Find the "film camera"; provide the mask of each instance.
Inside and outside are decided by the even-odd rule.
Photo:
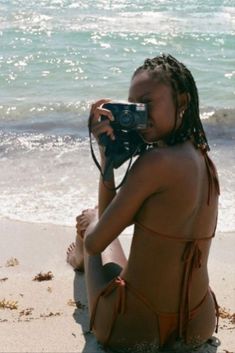
[[[103,105],[103,109],[104,108],[111,111],[115,121],[110,121],[110,124],[114,130],[114,132],[116,139],[115,141],[111,141],[109,137],[105,134],[101,134],[99,141],[100,145],[106,146],[106,154],[118,154],[125,148],[126,150],[133,149],[143,142],[137,130],[145,129],[147,126],[147,121],[148,117],[147,110],[147,105],[142,103],[116,102],[108,103]],[[105,120],[108,118],[101,115],[101,120]]]
[[[92,146],[90,125],[88,125],[89,129],[90,143],[91,155],[96,165],[100,171],[104,181],[108,181],[112,177],[114,168],[117,168],[129,159],[129,164],[121,183],[113,190],[117,190],[123,183],[127,175],[131,165],[133,157],[141,154],[147,148],[147,144],[144,141],[139,133],[140,129],[146,129],[148,118],[147,105],[142,103],[116,102],[110,102],[103,105],[103,108],[111,111],[115,121],[110,121],[110,124],[114,130],[115,140],[111,140],[109,136],[104,133],[99,136],[99,144],[105,147],[106,163],[103,171],[96,157]],[[104,116],[101,116],[101,120],[109,119]]]
[[[138,155],[146,149],[146,144],[141,137],[139,133],[139,130],[147,128],[148,113],[147,112],[147,105],[140,103],[118,102],[111,102],[103,105],[103,108],[111,111],[115,121],[110,121],[110,124],[114,130],[115,140],[111,140],[104,132],[99,138],[99,144],[105,146],[105,154],[107,158],[105,169],[102,175],[104,180],[109,180],[113,168],[117,168],[130,158],[129,166],[131,165],[132,157]],[[104,116],[101,116],[101,121],[108,118]]]
[[[113,103],[107,103],[103,105],[103,109],[104,108],[111,111],[113,115],[115,120],[111,122],[111,126],[116,130],[131,130],[136,129],[134,130],[145,129],[147,126],[147,117],[148,119],[147,110],[147,105],[142,103],[131,103],[125,102],[123,103],[119,102]]]

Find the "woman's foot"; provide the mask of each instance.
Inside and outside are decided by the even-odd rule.
[[[82,247],[83,246],[79,247],[74,243],[71,243],[67,250],[67,263],[68,263],[76,270],[80,271],[84,271],[83,251]]]
[[[83,244],[83,240],[84,234],[92,219],[96,216],[97,216],[97,207],[94,209],[89,209],[82,211],[82,214],[76,217],[76,224],[77,234],[75,243],[70,244],[67,251],[67,261],[75,270],[84,271],[84,265]]]

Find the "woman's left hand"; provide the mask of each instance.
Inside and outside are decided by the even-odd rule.
[[[81,215],[77,216],[76,221],[76,227],[78,231],[82,230],[86,230],[86,229],[89,225],[91,223],[97,219],[98,219],[98,211],[97,206],[96,208],[92,208],[84,210]]]

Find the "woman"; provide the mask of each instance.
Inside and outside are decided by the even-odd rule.
[[[172,350],[187,351],[204,344],[211,336],[216,326],[217,305],[213,294],[209,287],[207,263],[211,240],[214,236],[217,220],[219,185],[216,169],[207,154],[209,147],[200,119],[197,88],[190,72],[185,66],[170,55],[164,55],[151,59],[145,60],[144,64],[135,71],[130,84],[129,101],[148,104],[149,120],[148,127],[141,131],[141,136],[151,147],[135,161],[124,184],[116,195],[112,189],[115,185],[113,176],[105,184],[100,180],[99,191],[98,217],[96,210],[86,210],[77,219],[78,240],[68,250],[68,262],[75,268],[81,268],[84,261],[89,308],[91,316],[91,326],[98,341],[113,349],[135,349],[143,346],[149,352],[150,347],[165,347]],[[111,139],[115,139],[115,134],[109,123],[113,118],[111,113],[101,106],[109,100],[103,99],[92,105],[90,116],[90,123],[93,134],[98,139],[101,133],[106,133]],[[118,236],[129,224],[134,224],[134,233],[129,258],[125,258]],[[105,166],[105,156],[101,146],[101,165]],[[100,121],[100,115],[106,116],[108,120]]]

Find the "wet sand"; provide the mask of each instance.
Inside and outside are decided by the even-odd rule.
[[[90,332],[84,280],[84,274],[73,271],[66,261],[66,251],[69,244],[74,240],[75,228],[53,225],[21,222],[1,219],[0,225],[0,352],[77,352],[87,353],[104,352]],[[209,263],[210,284],[216,294],[219,304],[224,310],[219,325],[219,333],[214,335],[220,342],[215,353],[235,352],[235,304],[235,259],[234,255],[235,241],[235,233],[217,233],[212,245]],[[127,255],[130,244],[131,236],[126,233],[121,236],[121,240]],[[47,275],[48,279],[43,281],[33,280],[36,276],[39,280],[42,275]]]

